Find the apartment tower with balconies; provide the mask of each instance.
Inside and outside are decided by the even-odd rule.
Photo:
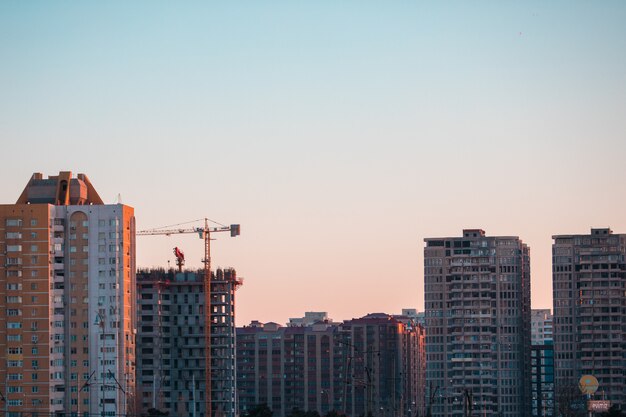
[[[74,413],[82,415],[118,415],[134,412],[135,362],[135,224],[133,208],[119,204],[105,205],[85,174],[72,177],[71,171],[47,178],[38,173],[34,174],[15,204],[0,205],[0,323],[0,382],[0,390],[5,394],[7,414],[17,416],[26,409],[33,415],[47,416],[53,413]]]
[[[610,228],[591,229],[590,234],[568,235],[554,235],[553,251],[554,361],[556,402],[560,394],[570,387],[576,387],[581,376],[594,375],[600,384],[596,395],[609,400],[622,409],[626,409],[626,234],[614,234]]]
[[[498,417],[515,417],[528,416],[530,411],[530,266],[528,246],[515,236],[487,237],[482,229],[464,230],[461,237],[427,238],[424,252],[427,385],[427,406],[435,417],[476,415]]]

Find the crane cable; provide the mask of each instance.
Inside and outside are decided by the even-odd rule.
[[[198,219],[180,223],[157,227],[149,229],[150,230],[157,230],[169,228],[188,224],[192,223],[196,223],[205,220],[204,218],[200,218],[202,219]],[[213,220],[207,218],[206,220],[207,220],[215,224],[219,225],[223,227],[227,227],[227,226],[223,224]]]

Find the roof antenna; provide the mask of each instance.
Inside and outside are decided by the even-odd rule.
[[[117,198],[117,204],[123,204],[122,201],[121,193],[118,193]]]

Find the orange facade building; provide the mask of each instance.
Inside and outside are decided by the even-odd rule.
[[[45,179],[38,173],[33,175],[16,204],[0,205],[0,390],[6,400],[5,405],[9,416],[27,412],[34,417],[62,413],[73,415],[115,415],[133,413],[135,401],[135,224],[133,208],[119,204],[105,205],[86,176],[81,173],[73,179],[70,171]]]

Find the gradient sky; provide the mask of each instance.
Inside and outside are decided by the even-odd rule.
[[[52,175],[61,170],[86,173],[106,202],[134,205],[140,230],[207,217],[223,223],[241,223],[242,235],[235,239],[220,234],[212,245],[214,266],[232,266],[247,280],[238,293],[238,324],[255,319],[282,323],[307,311],[326,311],[337,321],[375,312],[398,312],[404,307],[423,309],[423,238],[460,235],[462,228],[484,228],[488,235],[518,235],[531,246],[533,308],[551,308],[551,234],[588,233],[590,227],[611,226],[616,233],[626,233],[626,1],[459,2],[281,1],[201,2],[73,2],[1,1],[0,6],[0,139],[2,152],[0,202],[13,204],[34,171]],[[178,245],[185,251],[190,267],[200,267],[203,247],[197,236],[139,237],[137,252],[139,266],[165,266],[173,257],[171,248]]]

